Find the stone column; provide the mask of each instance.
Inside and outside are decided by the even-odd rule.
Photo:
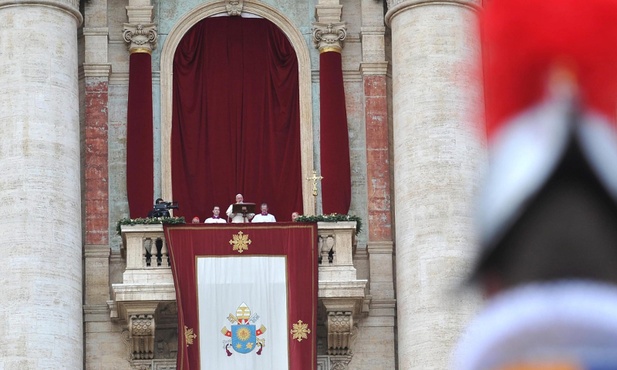
[[[447,369],[452,345],[476,307],[476,302],[462,299],[453,292],[462,281],[472,259],[474,243],[471,206],[483,153],[474,116],[482,99],[478,83],[471,75],[471,67],[478,60],[480,49],[475,25],[479,0],[389,0],[386,21],[392,31],[393,126],[395,215],[396,223],[396,255],[398,358],[400,369]]]
[[[0,137],[0,201],[3,205],[0,228],[3,244],[3,265],[0,275],[2,290],[2,308],[0,312],[0,369],[79,369],[83,367],[82,264],[79,97],[78,78],[77,28],[82,21],[77,0],[62,0],[28,1],[0,0]]]
[[[127,196],[131,218],[142,217],[151,211],[154,189],[153,124],[152,86],[152,52],[156,46],[158,35],[156,29],[156,25],[152,23],[153,7],[148,0],[132,0],[126,8],[129,22],[124,24],[123,31],[124,41],[128,43],[128,49],[130,54],[129,67],[129,77],[127,117],[126,173],[127,179]]]

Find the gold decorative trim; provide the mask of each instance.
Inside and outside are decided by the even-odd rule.
[[[252,242],[249,238],[249,234],[244,235],[242,231],[239,231],[238,234],[233,235],[231,240],[229,240],[229,244],[234,246],[233,247],[233,251],[238,251],[238,253],[243,253],[243,251],[248,250],[248,245],[252,243]]]
[[[337,46],[326,46],[328,47],[320,48],[319,50],[320,54],[328,52],[336,52],[340,54],[342,52],[342,48]]]
[[[133,48],[129,50],[130,55],[131,54],[140,53],[146,53],[151,55],[152,54],[152,50],[148,48]]]
[[[304,321],[300,320],[298,322],[293,324],[293,328],[294,329],[290,330],[290,334],[292,334],[292,340],[298,340],[296,341],[300,342],[303,340],[308,338],[308,334],[310,334],[312,330],[308,329],[308,324],[302,322]]]
[[[194,342],[194,340],[197,336],[194,332],[193,328],[188,328],[185,324],[184,329],[184,333],[185,337],[186,347],[193,344]]]

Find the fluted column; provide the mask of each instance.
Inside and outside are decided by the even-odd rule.
[[[79,369],[83,367],[82,292],[82,246],[80,170],[80,147],[77,30],[82,21],[77,0],[14,1],[0,0],[0,158],[0,197],[3,219],[0,226],[3,244],[3,264],[0,274],[2,308],[0,312],[0,369]]]
[[[471,66],[476,63],[480,50],[475,25],[479,0],[390,0],[386,20],[392,31],[393,128],[396,247],[398,358],[400,369],[447,369],[452,345],[475,308],[475,303],[453,294],[471,261],[474,244],[471,203],[477,183],[482,154],[474,108],[482,101],[478,81],[471,76]]]

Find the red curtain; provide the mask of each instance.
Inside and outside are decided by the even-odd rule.
[[[202,219],[210,216],[214,205],[220,206],[223,212],[235,199],[235,194],[243,193],[245,202],[268,202],[271,213],[279,220],[287,220],[294,209],[302,212],[298,67],[296,54],[286,37],[274,24],[264,19],[248,19],[237,17],[217,17],[205,19],[194,26],[182,39],[175,53],[173,73],[172,172],[173,200],[179,202],[180,208],[175,214],[189,217],[198,216]]]
[[[127,112],[127,170],[127,194],[131,218],[145,217],[152,208],[154,200],[153,195],[153,127],[151,54],[145,53],[133,53],[130,55],[128,105]]]
[[[190,224],[178,226],[164,225],[166,241],[171,261],[178,306],[178,346],[177,369],[182,370],[199,369],[200,357],[209,355],[200,351],[200,341],[208,337],[221,337],[220,331],[204,333],[199,332],[200,323],[198,287],[202,280],[198,280],[196,272],[197,258],[216,257],[250,258],[257,256],[285,256],[287,261],[287,323],[289,362],[289,370],[316,369],[317,349],[317,331],[318,269],[317,224],[301,223],[253,224]],[[299,320],[306,324],[309,331],[304,338],[294,338],[293,331]],[[244,243],[247,248],[240,253],[233,249],[232,241],[236,241],[238,237],[246,238]],[[281,349],[266,343],[265,351],[276,351]],[[225,357],[224,353],[225,347],[220,345],[218,353],[212,355]],[[190,332],[190,336],[185,335],[185,326]],[[224,306],[230,302],[216,302]],[[272,336],[265,341],[272,344]],[[219,277],[225,282],[225,276]]]
[[[324,214],[336,213],[341,214],[347,214],[351,203],[351,174],[348,131],[342,70],[341,54],[333,51],[320,53],[320,145],[322,188],[322,205]]]

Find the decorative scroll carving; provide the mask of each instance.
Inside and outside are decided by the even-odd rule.
[[[343,42],[347,35],[345,22],[339,23],[331,23],[327,24],[321,23],[313,23],[313,41],[316,48],[318,48],[320,53],[331,51],[339,52],[340,53],[343,47]]]
[[[351,355],[351,345],[350,341],[353,327],[353,317],[351,311],[345,311],[343,312],[340,311],[336,312],[328,312],[328,355]]]
[[[132,349],[132,359],[152,359],[154,354],[155,324],[153,315],[147,314],[141,314],[137,315],[130,315],[129,323],[129,327]]]
[[[158,35],[155,25],[151,23],[147,24],[131,24],[125,23],[123,29],[123,38],[125,42],[129,43],[129,53],[151,53],[156,47]]]
[[[243,0],[227,0],[226,5],[226,10],[229,16],[240,16],[242,12],[243,8]]]

